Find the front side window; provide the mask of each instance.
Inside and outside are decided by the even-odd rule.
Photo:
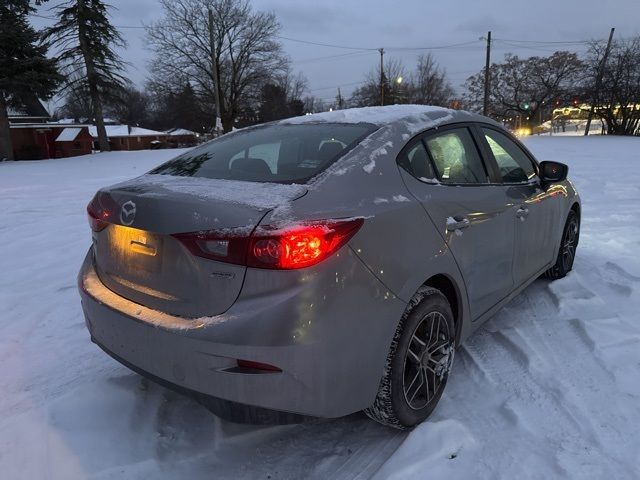
[[[433,161],[440,181],[444,183],[459,184],[475,184],[488,182],[487,174],[484,165],[469,131],[464,127],[426,138],[426,145]]]
[[[324,124],[270,125],[246,130],[227,135],[189,151],[151,171],[150,174],[161,174],[265,182],[294,183],[303,182],[321,172],[378,128],[374,125],[362,123],[360,124]]]
[[[504,134],[492,129],[483,128],[482,130],[498,166],[501,178],[504,183],[521,183],[528,182],[536,176],[536,171],[532,162],[526,154],[510,139]]]

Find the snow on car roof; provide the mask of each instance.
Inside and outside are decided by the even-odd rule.
[[[390,105],[384,106],[355,108],[325,112],[286,119],[278,123],[285,124],[300,124],[321,122],[342,123],[370,123],[382,126],[394,122],[402,121],[411,124],[425,126],[434,123],[438,124],[457,119],[472,119],[468,117],[480,117],[478,115],[463,111],[434,106],[418,105]]]

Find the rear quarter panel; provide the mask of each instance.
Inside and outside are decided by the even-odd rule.
[[[310,183],[308,193],[290,204],[285,211],[277,209],[264,219],[262,223],[283,223],[303,219],[365,217],[364,225],[348,245],[369,270],[392,292],[406,304],[422,284],[433,275],[442,274],[450,278],[457,288],[459,300],[459,318],[467,318],[468,307],[462,278],[451,253],[419,202],[409,192],[402,180],[396,160],[397,155],[412,135],[400,125],[393,125],[382,128]],[[394,327],[378,333],[386,336],[389,344],[403,311],[397,311],[392,318],[385,319]],[[463,321],[461,339],[469,334]]]

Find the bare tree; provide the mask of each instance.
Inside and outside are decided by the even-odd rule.
[[[441,69],[431,54],[419,56],[415,72],[411,76],[411,99],[412,103],[421,104],[443,106],[448,106],[454,94],[454,90],[451,84],[446,77],[446,72]]]
[[[623,135],[640,135],[640,36],[626,40],[614,41],[607,61],[601,66],[605,48],[602,43],[592,42],[586,59],[585,84],[585,97],[596,106],[595,113],[604,121],[608,134]],[[603,74],[600,88],[596,91],[596,78],[601,67]]]
[[[391,104],[406,103],[410,102],[410,87],[407,83],[405,67],[401,61],[396,59],[390,59],[385,63],[382,78],[384,93],[384,103],[387,105]],[[379,67],[373,67],[366,76],[362,86],[356,89],[353,93],[349,101],[350,106],[360,107],[380,105],[381,85],[380,86],[381,78]]]
[[[93,116],[93,109],[90,96],[87,87],[78,79],[67,79],[68,82],[73,82],[73,86],[66,89],[67,91],[64,97],[64,103],[56,112],[56,116],[70,118],[80,122],[87,122],[91,120]]]
[[[138,90],[132,83],[120,91],[118,96],[111,102],[107,105],[105,109],[108,115],[114,118],[119,122],[124,124],[137,126],[149,124],[150,119],[150,113],[151,100],[148,93],[142,90]]]
[[[295,74],[288,64],[285,68],[283,73],[276,77],[276,83],[284,89],[288,101],[301,100],[305,92],[308,88],[308,80],[302,72]]]
[[[548,57],[533,57],[522,59],[515,55],[506,54],[504,62],[491,64],[491,79],[489,110],[491,116],[500,119],[504,119],[512,115],[521,115],[531,119],[536,118],[541,108],[551,103],[553,99],[561,95],[577,81],[582,64],[575,53],[560,51]],[[484,68],[481,72],[468,78],[466,84],[467,92],[465,96],[466,108],[481,112],[484,93]]]
[[[151,65],[151,81],[156,87],[171,90],[189,83],[205,102],[215,106],[216,90],[220,101],[221,120],[225,131],[230,131],[239,114],[258,100],[262,86],[278,75],[286,72],[287,61],[276,38],[280,27],[273,13],[253,12],[248,0],[160,0],[165,15],[163,19],[147,27],[147,38],[156,55]],[[213,18],[212,29],[208,22],[210,10]],[[219,81],[216,86],[216,72]]]
[[[317,113],[322,112],[326,110],[325,104],[323,100],[317,97],[313,96],[307,96],[303,98],[304,112],[309,113]]]

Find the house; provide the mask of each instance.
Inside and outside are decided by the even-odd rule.
[[[55,157],[58,158],[90,154],[92,152],[93,144],[93,138],[89,132],[88,127],[84,126],[73,126],[71,127],[67,127],[62,130],[55,140]]]
[[[50,119],[50,115],[39,99],[33,97],[24,99],[21,106],[17,108],[8,107],[8,114],[9,122],[14,124],[19,123],[45,123]]]
[[[105,127],[110,146],[112,150],[139,150],[155,148],[159,148],[167,143],[168,136],[166,133],[135,126],[121,125],[105,125]],[[91,125],[88,130],[96,143],[98,139],[97,127]]]
[[[66,123],[54,123],[50,121],[50,116],[45,108],[37,98],[26,99],[19,108],[10,108],[8,112],[10,132],[14,155],[17,160],[35,160],[49,158],[58,158],[88,154],[92,152],[92,139],[89,133],[87,125]]]
[[[186,129],[178,128],[166,130],[165,134],[169,136],[167,140],[169,146],[173,148],[182,147],[190,147],[194,146],[199,143],[199,138],[201,136],[197,133]]]
[[[93,140],[89,133],[87,125],[74,125],[70,126],[46,123],[18,123],[9,125],[15,160],[35,160],[51,158],[60,158],[87,154],[91,153]]]

